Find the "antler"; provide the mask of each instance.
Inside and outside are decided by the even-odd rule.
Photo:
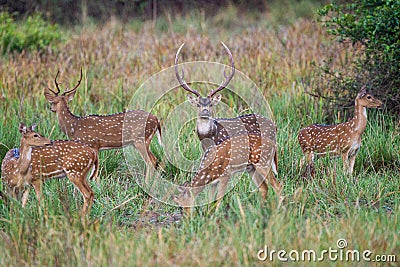
[[[224,47],[229,55],[231,62],[232,71],[230,75],[228,77],[224,68],[224,76],[226,80],[216,89],[210,92],[208,96],[208,97],[212,97],[214,95],[218,92],[222,90],[228,85],[230,81],[233,77],[235,72],[235,69],[233,57],[228,47],[222,42],[221,42]]]
[[[80,78],[78,82],[75,87],[70,90],[64,92],[63,95],[69,94],[70,93],[76,90],[79,86],[81,82],[82,78],[82,68],[81,66],[80,74]]]
[[[182,87],[183,88],[188,91],[194,94],[199,97],[201,96],[199,92],[190,88],[184,80],[184,70],[182,66],[182,73],[181,77],[179,74],[178,67],[178,56],[180,52],[180,51],[184,45],[184,42],[179,48],[176,54],[175,61],[175,73],[177,78],[179,82]]]
[[[57,90],[57,92],[54,91],[48,87],[49,92],[50,90],[56,97],[60,92],[59,84],[61,84],[57,82],[57,78],[59,74],[60,70],[59,72],[59,69],[54,80]]]

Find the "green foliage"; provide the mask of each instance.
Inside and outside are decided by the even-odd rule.
[[[16,22],[13,18],[13,16],[6,12],[0,12],[0,45],[1,53],[4,54],[15,51],[17,52],[37,50],[42,50],[52,46],[56,42],[62,40],[62,35],[57,25],[52,25],[45,21],[38,15],[29,16],[25,21]]]
[[[400,1],[388,0],[359,0],[351,3],[343,4],[332,3],[322,8],[318,11],[319,15],[323,17],[323,23],[328,29],[328,33],[332,34],[338,37],[338,42],[350,42],[358,47],[362,47],[361,52],[352,61],[353,64],[344,69],[348,71],[336,73],[329,78],[330,83],[334,85],[333,89],[336,101],[340,98],[349,98],[347,94],[355,95],[355,91],[359,89],[363,83],[368,83],[372,89],[385,100],[388,109],[396,113],[400,113],[400,108],[397,104],[400,98],[400,40],[399,36],[400,28]],[[329,68],[325,69],[327,74],[333,74],[331,70]]]
[[[335,14],[325,22],[325,26],[332,27],[328,32],[338,36],[340,41],[345,41],[349,39],[353,42],[360,42],[366,46],[366,52],[368,56],[374,56],[379,55],[385,60],[389,60],[400,57],[400,40],[398,34],[400,31],[400,1],[388,0],[361,0],[353,3],[344,5],[330,4],[319,10],[319,14],[323,16],[329,16]]]

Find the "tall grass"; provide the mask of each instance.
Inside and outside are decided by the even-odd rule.
[[[23,209],[18,201],[0,204],[0,265],[5,266],[42,265],[92,266],[177,265],[257,265],[257,252],[266,245],[275,250],[336,249],[336,242],[340,237],[348,240],[348,249],[371,250],[376,254],[396,254],[399,260],[399,192],[400,140],[398,119],[389,116],[378,110],[369,111],[369,120],[352,178],[344,174],[341,160],[321,158],[317,160],[316,179],[302,180],[299,162],[302,156],[296,137],[300,128],[314,122],[325,123],[326,119],[321,102],[309,98],[301,81],[304,77],[313,78],[313,66],[334,55],[337,65],[352,53],[352,49],[330,42],[315,22],[301,18],[282,26],[266,26],[271,12],[258,17],[252,27],[238,25],[233,32],[215,24],[222,18],[215,17],[217,22],[196,17],[164,18],[168,23],[161,29],[151,23],[131,26],[115,23],[99,26],[92,25],[90,29],[65,30],[68,41],[59,47],[57,52],[27,53],[4,59],[0,67],[0,109],[2,116],[0,131],[0,159],[9,148],[18,146],[19,136],[17,128],[20,121],[30,124],[38,122],[38,131],[53,139],[66,138],[58,128],[56,117],[50,110],[43,96],[44,87],[54,88],[53,79],[60,68],[62,87],[70,87],[77,81],[80,67],[84,69],[84,81],[70,105],[72,112],[81,115],[93,113],[107,114],[122,111],[129,103],[129,99],[144,81],[153,74],[172,65],[176,50],[182,42],[187,43],[181,61],[204,60],[226,63],[227,59],[219,43],[221,39],[229,46],[234,56],[237,69],[245,73],[258,85],[270,104],[278,127],[279,167],[278,179],[284,183],[284,199],[281,203],[272,191],[265,202],[261,200],[248,176],[244,175],[236,187],[225,196],[218,211],[211,205],[197,208],[190,218],[181,218],[179,208],[152,200],[136,183],[136,178],[125,165],[122,151],[115,150],[100,152],[100,184],[90,182],[95,194],[95,200],[88,224],[83,224],[78,213],[83,199],[67,180],[52,180],[44,184],[44,199],[39,205],[32,194],[27,207]],[[202,153],[190,124],[185,128],[187,137],[180,145],[192,159],[198,159]],[[187,93],[178,90],[153,111],[163,121],[176,103],[185,99]],[[186,180],[188,175],[167,164],[168,179]],[[160,159],[165,153],[153,142],[152,149]],[[327,260],[314,265],[338,265]],[[223,92],[223,101],[230,103],[230,95]],[[276,265],[287,265],[274,260]],[[149,99],[151,92],[142,99]]]

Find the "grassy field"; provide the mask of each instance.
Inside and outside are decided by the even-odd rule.
[[[346,250],[372,251],[371,260],[377,255],[395,255],[400,262],[400,179],[400,121],[381,110],[368,110],[368,122],[352,178],[343,173],[341,160],[324,158],[317,161],[316,179],[302,180],[299,164],[302,155],[296,137],[300,128],[312,123],[329,123],[343,121],[345,114],[338,111],[334,121],[329,121],[320,101],[311,98],[303,92],[309,86],[301,83],[302,78],[312,81],[316,74],[316,66],[333,57],[333,66],[345,65],[355,52],[353,48],[335,43],[310,16],[311,5],[288,6],[283,16],[273,7],[266,13],[254,15],[239,12],[233,6],[212,18],[205,18],[201,12],[175,17],[167,15],[159,18],[156,23],[135,21],[128,25],[122,25],[112,19],[105,25],[89,25],[65,30],[65,41],[54,51],[26,53],[3,57],[0,66],[0,111],[3,115],[0,128],[0,159],[11,148],[19,146],[18,126],[20,121],[30,124],[37,123],[39,132],[53,139],[65,139],[43,95],[44,88],[54,88],[53,80],[59,68],[64,89],[76,83],[81,66],[84,72],[83,82],[70,106],[74,114],[108,114],[121,111],[127,107],[131,98],[141,85],[154,74],[173,65],[176,50],[182,42],[186,42],[181,61],[204,60],[228,64],[228,60],[219,42],[224,41],[232,51],[237,69],[253,80],[268,101],[278,127],[279,167],[278,179],[284,183],[284,200],[280,203],[271,189],[267,202],[262,201],[246,174],[224,198],[217,213],[212,205],[197,208],[191,218],[182,218],[180,209],[151,199],[136,183],[136,177],[130,173],[121,150],[103,151],[100,155],[100,184],[89,182],[95,193],[95,201],[87,226],[82,223],[79,212],[83,199],[68,180],[50,180],[45,184],[43,200],[39,206],[32,191],[27,207],[23,209],[19,201],[0,202],[0,266],[99,266],[172,265],[193,266],[252,265],[267,264],[256,257],[261,249],[292,251],[315,250],[319,257],[322,250],[338,249],[337,240],[344,239],[348,242]],[[186,128],[185,138],[179,139],[181,147],[188,149],[186,156],[192,159],[200,159],[201,151],[192,122]],[[186,99],[186,93],[178,89],[152,111],[163,122],[172,108]],[[191,176],[167,164],[166,168],[173,181],[184,181]],[[355,262],[331,261],[326,254],[324,262],[311,262],[317,266],[355,265]],[[234,109],[236,103],[222,91],[224,104]],[[151,148],[161,160],[164,153],[154,140]],[[273,264],[285,266],[290,263],[279,261],[275,252]],[[369,262],[373,265],[397,265],[393,263]],[[152,91],[143,96],[143,108]],[[138,157],[138,166],[144,165]]]

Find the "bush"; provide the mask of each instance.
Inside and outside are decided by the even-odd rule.
[[[30,16],[25,20],[17,23],[9,13],[5,12],[0,12],[0,47],[2,54],[16,51],[17,52],[37,50],[43,50],[61,40],[62,35],[57,25],[52,25],[43,20],[39,15],[34,15]]]
[[[362,46],[361,52],[357,58],[353,59],[352,65],[345,68],[345,71],[332,70],[326,66],[323,70],[331,87],[332,100],[339,105],[349,104],[349,100],[353,100],[357,90],[364,84],[385,102],[386,107],[389,111],[400,114],[400,1],[396,0],[359,0],[351,3],[340,4],[334,3],[325,6],[321,9],[318,12],[322,19],[323,25],[328,28],[328,33],[332,34],[338,37],[338,42],[351,42],[353,45]],[[317,92],[320,96],[324,94],[323,89],[317,87]]]

